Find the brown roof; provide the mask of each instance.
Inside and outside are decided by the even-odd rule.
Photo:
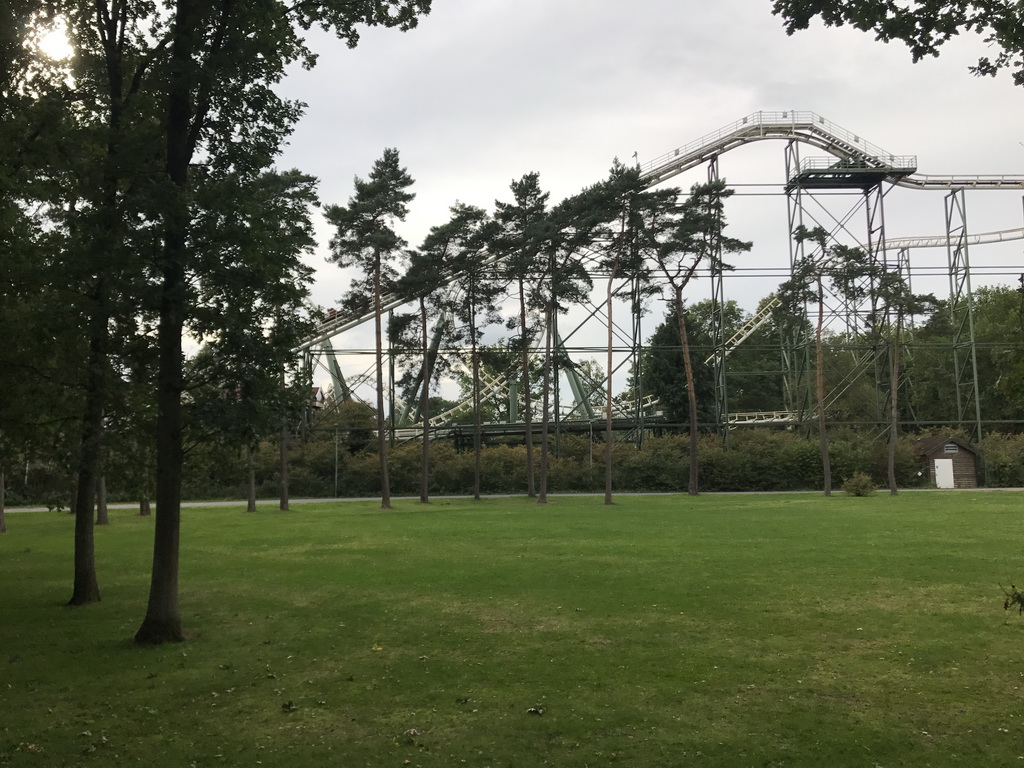
[[[914,454],[918,456],[925,456],[935,451],[948,443],[954,443],[963,449],[973,454],[977,453],[976,449],[953,437],[932,437],[917,440],[914,444]]]

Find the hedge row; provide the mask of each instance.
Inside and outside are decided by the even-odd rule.
[[[726,445],[719,436],[704,435],[699,443],[701,491],[781,491],[822,489],[823,479],[818,441],[785,431],[750,430],[732,433]],[[613,446],[613,486],[616,491],[685,491],[688,474],[688,449],[685,435],[646,439],[641,450],[631,443]],[[601,492],[604,488],[604,445],[577,437],[563,437],[549,463],[548,488],[550,492]],[[852,431],[831,437],[830,447],[833,487],[838,489],[844,480],[859,471],[868,475],[880,486],[887,485],[886,443]],[[309,443],[293,446],[290,462],[290,492],[296,496],[329,497],[335,494],[335,451],[333,443]],[[1024,435],[991,435],[982,442],[981,482],[992,487],[1024,487]],[[484,493],[524,493],[526,488],[526,447],[499,445],[485,448],[482,455],[482,489]],[[471,494],[473,482],[473,453],[457,451],[446,443],[432,445],[431,494]],[[375,452],[352,455],[338,452],[338,496],[371,496],[380,492],[378,462]],[[415,442],[391,450],[389,470],[393,495],[419,494],[421,447]],[[924,482],[921,463],[913,455],[914,436],[899,440],[896,459],[897,482],[901,488],[920,487]],[[190,475],[190,491],[201,497],[242,495],[245,472],[238,458],[234,476],[220,489],[210,489],[216,478]],[[267,497],[278,493],[276,446],[266,446],[260,455],[259,494]],[[217,474],[223,477],[224,464],[219,465]]]

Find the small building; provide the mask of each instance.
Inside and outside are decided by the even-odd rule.
[[[949,437],[920,438],[914,445],[914,452],[922,464],[922,470],[932,486],[945,489],[978,488],[977,451],[973,448],[957,439]]]

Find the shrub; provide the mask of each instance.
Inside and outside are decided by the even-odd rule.
[[[688,457],[685,438],[680,435],[648,439],[641,451],[631,444],[617,444],[613,449],[614,478],[613,483],[616,490],[629,491],[680,491],[686,489],[688,473]],[[603,475],[603,444],[597,454],[595,479],[599,482]]]
[[[458,452],[451,444],[439,442],[431,444],[431,494],[453,494],[460,495],[472,492],[473,478],[473,457],[471,452]]]
[[[526,446],[500,445],[487,446],[482,452],[482,490],[486,493],[523,493],[526,489]],[[469,459],[472,464],[471,453]]]
[[[980,445],[984,470],[984,485],[991,487],[1024,487],[1024,434],[1010,434],[992,433],[985,436]]]
[[[843,489],[847,494],[855,496],[870,496],[875,492],[876,486],[875,481],[867,474],[863,472],[857,472],[847,478],[843,483]]]

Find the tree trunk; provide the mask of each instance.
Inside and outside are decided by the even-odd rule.
[[[160,315],[158,329],[159,364],[157,380],[158,407],[156,437],[156,508],[154,532],[154,550],[150,592],[146,615],[135,637],[136,643],[153,645],[184,640],[178,598],[181,481],[183,456],[181,395],[183,391],[182,337],[186,283],[184,267],[187,225],[187,212],[183,201],[179,201],[179,210],[168,217],[160,301]]]
[[[105,487],[101,474],[103,416],[107,395],[107,376],[110,314],[107,286],[102,267],[98,262],[92,298],[93,304],[89,326],[89,352],[85,382],[85,399],[83,413],[83,438],[80,447],[78,486],[75,493],[75,578],[70,605],[81,605],[99,601],[100,597],[95,573],[94,526],[108,524]],[[104,263],[110,256],[109,248],[112,242],[117,250],[122,244],[123,232],[121,214],[118,209],[118,190],[121,183],[118,174],[123,108],[123,59],[116,46],[107,44],[105,54],[108,95],[106,162],[101,189],[101,220],[104,231],[103,243],[93,239],[93,257],[102,255]],[[94,500],[97,504],[98,515],[94,522],[92,517]]]
[[[247,470],[247,512],[256,512],[256,493],[255,470],[255,452],[252,443],[248,442],[246,446]]]
[[[154,548],[150,592],[146,615],[135,636],[136,643],[153,645],[184,640],[178,598],[181,487],[183,454],[181,397],[183,390],[182,338],[186,284],[184,263],[186,246],[187,212],[183,201],[179,201],[178,210],[168,217],[160,301],[158,333],[159,365],[157,380],[158,407],[156,437],[156,509],[154,531]]]
[[[105,474],[100,474],[97,479],[96,484],[96,525],[108,525],[109,521],[107,501],[107,491],[105,478]]]
[[[140,499],[139,506],[139,516],[149,516],[151,513],[151,509],[149,497]]]
[[[283,416],[280,440],[280,456],[279,465],[280,487],[280,494],[279,509],[282,511],[289,511],[290,506],[289,485],[289,472],[288,453],[289,435],[287,422],[287,418]]]
[[[685,320],[686,316],[682,300],[682,291],[680,287],[676,292],[676,300],[678,311],[678,323],[681,342],[688,397],[689,423],[689,461],[688,494],[692,496],[698,495],[699,491],[698,481],[699,477],[697,430],[697,405],[692,364]]]
[[[526,457],[526,473],[528,497],[533,499],[536,495],[534,465],[534,456],[532,414],[532,399],[530,387],[529,352],[527,325],[527,306],[525,292],[525,281],[520,277],[518,281],[520,309],[520,321],[522,344],[521,354],[522,376],[524,396],[524,417]]]
[[[552,333],[549,309],[545,332],[545,347],[542,392],[542,418],[540,455],[538,504],[547,504],[548,446],[551,373],[551,361]]]
[[[100,461],[105,390],[106,345],[108,317],[100,307],[105,303],[103,278],[99,278],[93,295],[96,305],[91,323],[88,360],[85,376],[85,398],[81,440],[78,459],[78,475],[74,503],[75,517],[73,593],[68,604],[77,606],[98,602],[100,598],[95,567],[94,538],[94,505],[97,489],[98,470]]]
[[[480,393],[480,366],[477,343],[475,320],[475,307],[471,305],[470,312],[471,355],[472,371],[472,400],[474,415],[473,444],[474,450],[474,469],[473,496],[474,500],[481,500],[481,437],[482,427]]]
[[[420,502],[424,504],[429,503],[430,454],[430,421],[429,393],[432,376],[430,354],[428,343],[428,319],[425,299],[421,297],[420,302],[421,324],[421,339],[424,352],[423,377],[421,388],[421,415],[423,426],[421,465],[421,477]]]
[[[381,256],[377,253],[375,261],[373,278],[374,284],[375,361],[376,383],[377,387],[376,398],[377,411],[376,418],[381,488],[381,509],[391,509],[391,503],[388,470],[387,444],[385,431],[384,402],[383,349],[381,285]]]
[[[5,477],[4,472],[0,469],[0,534],[6,533],[7,529],[5,515]]]
[[[193,81],[195,23],[198,13],[198,0],[177,0],[171,48],[171,65],[168,83],[166,136],[167,152],[167,173],[171,183],[164,213],[164,245],[158,264],[160,283],[157,341],[159,358],[157,380],[156,469],[156,508],[154,531],[154,552],[150,592],[146,615],[134,639],[139,644],[158,644],[184,641],[178,598],[181,491],[183,452],[182,394],[184,390],[184,373],[182,340],[187,302],[187,241],[190,219],[186,193],[192,151],[189,139],[192,115],[191,88]]]
[[[823,473],[824,497],[831,497],[832,485],[829,442],[825,414],[824,385],[824,365],[822,337],[824,314],[822,277],[819,273],[817,281],[818,287],[818,317],[816,329],[816,396],[818,407],[818,423],[819,441]]]
[[[604,458],[605,462],[605,488],[604,505],[613,505],[612,487],[613,471],[613,429],[612,396],[613,344],[613,312],[612,308],[613,288],[612,283],[617,271],[617,264],[609,275],[607,293],[607,336],[606,429]]]
[[[887,449],[887,471],[890,494],[894,496],[898,494],[895,467],[895,460],[898,437],[898,406],[899,372],[901,349],[902,311],[897,309],[897,314],[892,347],[891,361],[890,398],[891,402],[889,439]]]

